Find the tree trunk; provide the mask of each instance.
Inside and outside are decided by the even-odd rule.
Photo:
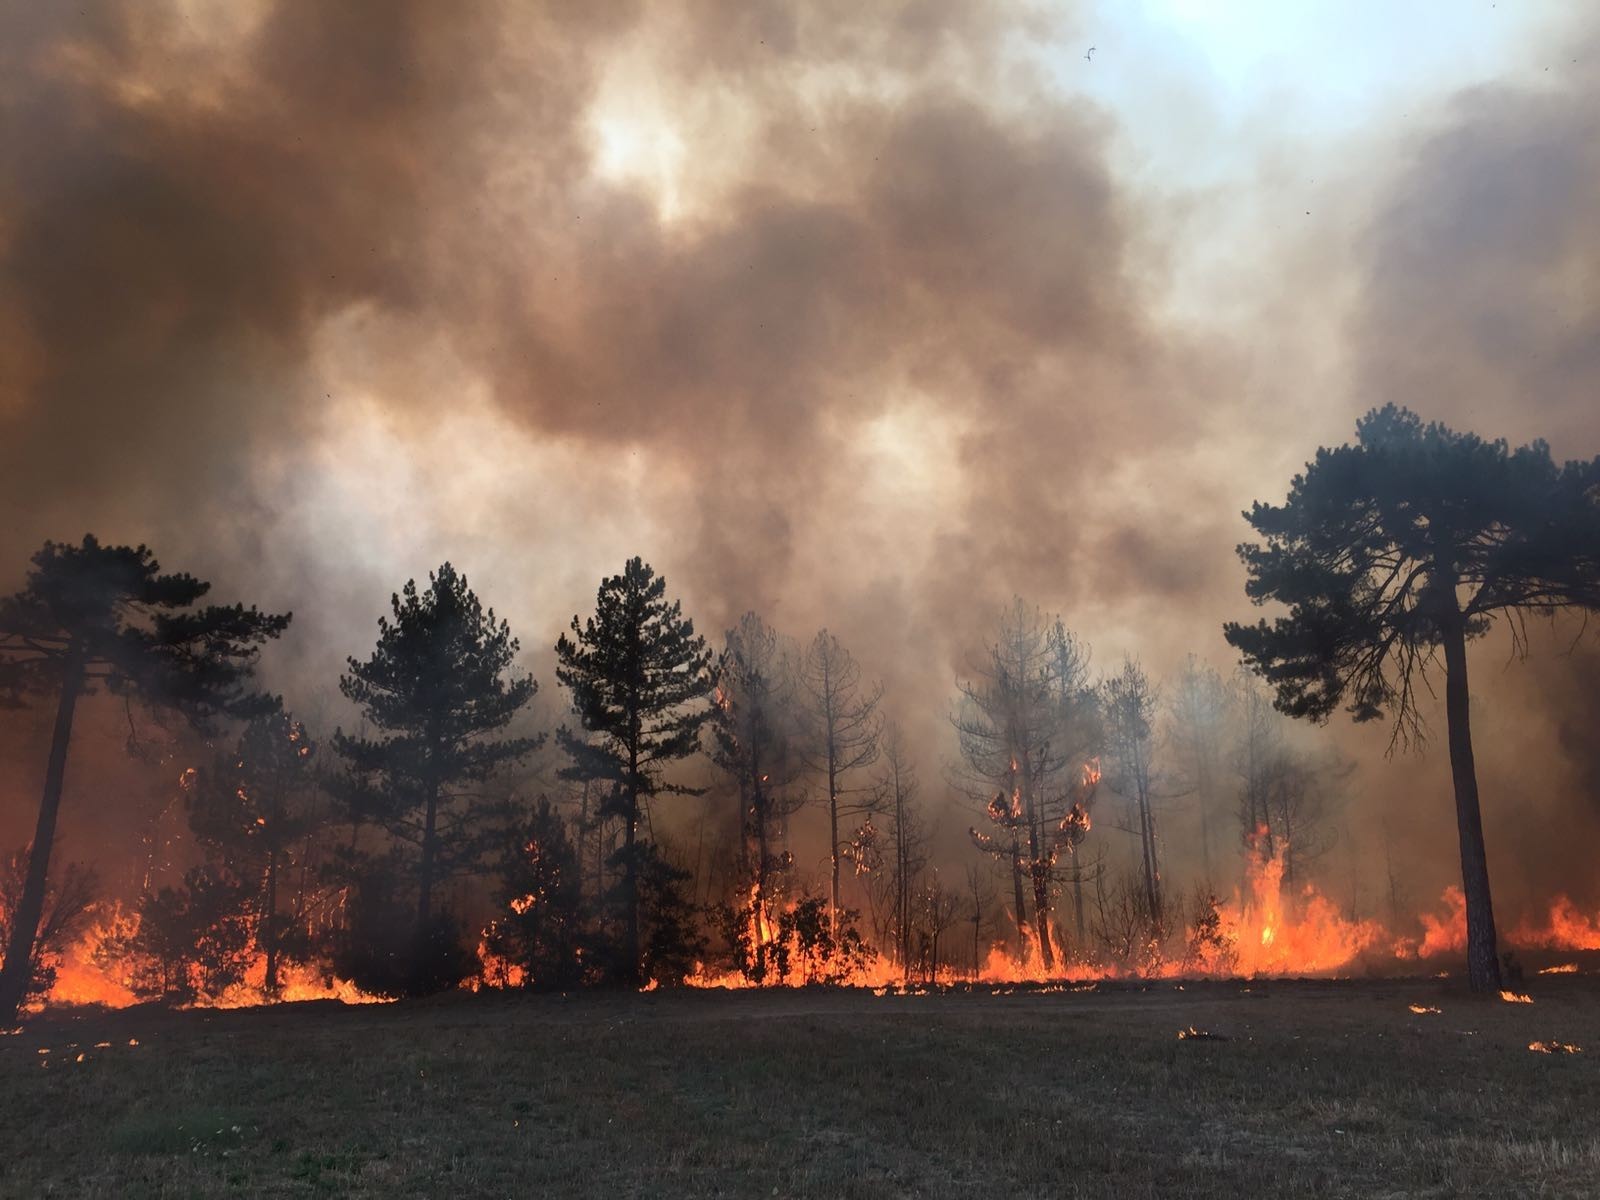
[[[1015,919],[1018,943],[1018,957],[1021,962],[1026,963],[1028,957],[1026,934],[1026,912],[1022,877],[1021,850],[1019,841],[1014,831],[1011,852],[1011,860],[1014,889]]]
[[[641,982],[637,831],[639,812],[638,765],[638,723],[636,718],[632,723],[629,751],[628,804],[625,823],[623,897],[625,908],[624,951],[627,959],[621,977],[623,983],[636,988]]]
[[[838,916],[840,904],[840,871],[837,778],[831,734],[828,749],[827,775],[829,798],[830,828],[830,859],[831,871],[830,894],[830,933],[836,940],[838,931]]]
[[[67,650],[40,809],[29,857],[28,870],[0,974],[0,1027],[13,1027],[31,982],[36,938],[46,899],[49,864],[63,789],[65,769],[76,703],[83,686],[85,665],[83,651],[74,642]]]
[[[1502,985],[1470,727],[1469,700],[1464,621],[1457,612],[1446,623],[1444,642],[1446,666],[1446,704],[1449,751],[1454,787],[1467,921],[1468,984],[1475,991],[1498,991]]]
[[[895,789],[896,880],[895,884],[896,930],[896,946],[901,965],[903,979],[910,980],[910,969],[909,883],[908,879],[909,853],[905,820],[903,791],[898,781],[898,766]]]
[[[755,969],[757,981],[764,981],[765,977],[767,954],[766,939],[767,871],[768,859],[765,796],[758,782],[754,792],[752,813],[756,823],[756,843],[754,915],[756,924]]]
[[[1152,935],[1159,937],[1164,928],[1153,811],[1150,803],[1147,784],[1140,781],[1138,801],[1146,894],[1152,931]]]
[[[1073,854],[1073,876],[1075,929],[1078,955],[1081,959],[1087,957],[1084,906],[1082,865],[1074,849]]]
[[[439,792],[437,784],[430,784],[426,804],[419,874],[419,892],[417,916],[417,936],[419,943],[428,938],[432,912],[431,896],[436,865],[437,819]]]
[[[264,993],[270,999],[275,999],[279,993],[278,975],[277,896],[278,872],[278,852],[274,849],[268,852],[266,887],[266,905],[262,923],[265,945]]]
[[[1034,920],[1036,937],[1039,947],[1042,967],[1048,972],[1054,968],[1054,954],[1049,925],[1050,902],[1049,895],[1049,871],[1044,863],[1036,861],[1032,871],[1034,898]]]
[[[1049,926],[1050,901],[1049,890],[1049,868],[1045,861],[1041,843],[1041,819],[1032,784],[1030,760],[1023,778],[1023,799],[1028,817],[1030,873],[1034,899],[1034,915],[1035,933],[1043,969],[1048,972],[1054,967],[1054,955]]]

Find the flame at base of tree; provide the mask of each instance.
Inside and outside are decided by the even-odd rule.
[[[96,1005],[117,1009],[161,998],[142,988],[136,976],[136,962],[123,951],[138,932],[139,917],[118,904],[101,905],[86,932],[62,952],[47,954],[45,964],[54,976],[46,996],[30,1005],[33,1010],[62,1005]],[[245,964],[241,980],[212,993],[195,986],[192,997],[177,1007],[230,1009],[257,1006],[270,1003],[334,1000],[347,1004],[383,1003],[388,999],[364,992],[355,985],[307,963],[285,962],[279,966],[279,985],[275,995],[269,995],[265,988],[266,956],[257,952]]]
[[[1435,911],[1418,914],[1419,935],[1397,935],[1375,920],[1352,919],[1313,885],[1285,885],[1286,848],[1280,840],[1273,853],[1251,851],[1245,884],[1226,899],[1212,898],[1186,928],[1119,961],[1072,943],[1059,927],[1053,932],[1061,955],[1051,968],[1044,967],[1032,921],[1022,922],[1020,952],[1016,940],[990,946],[975,971],[943,964],[913,971],[868,947],[854,932],[846,912],[836,924],[824,899],[810,896],[762,901],[752,886],[736,913],[732,963],[702,963],[683,982],[690,987],[740,989],[823,985],[871,988],[885,994],[914,986],[954,984],[1064,986],[1118,978],[1147,979],[1332,976],[1391,967],[1401,974],[1439,956],[1460,954],[1465,944],[1465,905],[1459,888],[1446,888]],[[41,1005],[100,1005],[120,1009],[155,997],[126,950],[138,930],[138,914],[114,904],[102,904],[71,945],[46,956],[54,978]],[[277,995],[266,995],[264,958],[254,953],[238,982],[210,993],[190,981],[182,1007],[236,1008],[278,1002],[332,1000],[353,1004],[384,1001],[310,963],[283,961]],[[1600,951],[1600,913],[1586,914],[1565,896],[1557,896],[1543,916],[1524,918],[1503,939],[1513,949],[1554,952]],[[527,985],[524,968],[494,953],[486,937],[477,950],[483,969],[471,988],[512,989]],[[1578,965],[1564,962],[1539,974],[1576,973]],[[1504,998],[1524,1003],[1517,992]]]

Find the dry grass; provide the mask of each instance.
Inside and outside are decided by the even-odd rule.
[[[1536,980],[1533,1006],[1477,1001],[1438,982],[1164,985],[1070,993],[883,997],[837,993],[469,997],[365,1010],[316,1005],[232,1013],[123,1012],[47,1018],[0,1042],[0,1189],[6,1196],[177,1197],[650,1195],[715,1196],[1176,1196],[1592,1195],[1600,1185],[1600,1132],[1592,1106],[1600,1085],[1600,986],[1572,975]],[[1594,1053],[1543,1056],[1526,1049],[1537,1038],[1594,1046]],[[1176,1031],[1193,1026],[1221,1037],[1179,1041]],[[1440,1013],[1412,1014],[1409,1002],[1439,1007]]]

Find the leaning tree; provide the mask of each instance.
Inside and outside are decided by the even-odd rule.
[[[1280,602],[1289,612],[1270,621],[1225,626],[1226,638],[1275,689],[1276,706],[1292,716],[1323,720],[1342,704],[1358,722],[1393,717],[1391,750],[1411,744],[1424,732],[1418,692],[1443,657],[1447,730],[1467,909],[1469,982],[1475,990],[1499,989],[1499,964],[1470,727],[1466,645],[1505,616],[1520,646],[1526,615],[1600,609],[1600,458],[1557,466],[1542,440],[1513,450],[1504,440],[1486,441],[1389,405],[1359,420],[1356,444],[1318,451],[1281,506],[1257,503],[1245,516],[1265,541],[1238,548],[1249,574],[1246,592],[1255,603]]]
[[[55,697],[56,710],[42,796],[24,884],[0,969],[0,1027],[13,1023],[35,971],[36,940],[48,893],[48,876],[77,702],[101,684],[111,693],[182,711],[203,728],[216,716],[252,717],[276,708],[278,702],[251,689],[259,646],[282,633],[291,618],[237,605],[196,607],[211,585],[185,573],[164,574],[148,547],[104,546],[87,534],[79,545],[48,542],[34,556],[23,590],[0,602],[0,675],[7,689]]]

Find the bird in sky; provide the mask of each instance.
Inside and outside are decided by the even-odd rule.
[[[1090,46],[1083,57],[1084,57],[1086,61],[1092,61],[1092,55],[1095,53],[1096,47]]]

